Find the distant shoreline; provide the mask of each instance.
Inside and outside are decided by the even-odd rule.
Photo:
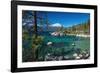
[[[84,37],[90,37],[90,35],[88,34],[72,34],[70,33],[64,34],[60,32],[52,32],[54,33],[49,33],[53,36],[60,36],[67,35],[71,36]]]
[[[68,34],[66,35],[71,35],[79,37],[90,37],[90,35],[82,34]]]

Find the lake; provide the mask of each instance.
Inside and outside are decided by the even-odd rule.
[[[44,33],[40,33],[38,34],[44,37],[44,40],[42,46],[39,51],[39,57],[42,58],[40,57],[44,57],[49,54],[50,54],[54,56],[71,56],[75,53],[81,52],[80,53],[84,51],[89,52],[90,48],[90,38],[89,37],[87,38],[82,37],[70,36],[71,35],[63,36],[53,36],[49,34],[52,32],[42,32]],[[47,44],[48,42],[52,42],[52,45],[48,46]]]
[[[76,59],[73,57],[73,54],[80,54],[85,51],[86,52],[88,52],[89,54],[90,48],[90,38],[88,37],[86,38],[82,37],[78,37],[69,35],[65,36],[52,36],[50,33],[52,32],[39,32],[38,34],[39,36],[43,36],[44,38],[43,43],[42,43],[40,48],[38,48],[38,52],[37,53],[38,57],[38,61],[42,61],[46,60],[47,61],[58,60],[60,59],[61,61],[63,56],[63,58],[66,57],[67,57],[68,60],[72,59],[72,60]],[[27,41],[23,41],[23,48],[24,46],[23,53],[23,61],[32,61],[32,51],[31,49],[32,41],[31,39]],[[52,43],[51,45],[47,45],[48,42],[52,42]]]

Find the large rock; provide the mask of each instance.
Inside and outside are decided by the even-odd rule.
[[[52,42],[48,42],[47,44],[48,46],[54,44]]]
[[[54,32],[50,34],[53,36],[63,36],[63,33],[59,32]]]

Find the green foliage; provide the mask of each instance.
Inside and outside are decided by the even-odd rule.
[[[23,34],[22,36],[23,40],[29,40],[30,38],[28,34]]]
[[[34,35],[33,38],[32,36],[33,44],[36,44],[37,45],[42,43],[43,37],[41,36],[37,36],[37,37],[36,39]]]
[[[33,43],[32,45],[32,49],[34,60],[37,60],[38,58],[38,52],[37,52],[41,46],[41,45],[43,41],[43,37],[41,36],[37,36],[37,38],[33,35],[32,39]]]

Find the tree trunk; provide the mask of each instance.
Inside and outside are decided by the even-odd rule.
[[[38,12],[34,11],[34,26],[35,38],[37,38],[37,13]]]
[[[37,14],[35,10],[34,12],[34,23],[33,27],[34,25],[33,29],[35,34],[34,33],[35,36],[35,40],[37,37]],[[35,44],[34,42],[33,45],[35,45],[34,47],[32,48],[33,56],[34,61],[36,61],[36,46],[35,48],[36,45]]]

